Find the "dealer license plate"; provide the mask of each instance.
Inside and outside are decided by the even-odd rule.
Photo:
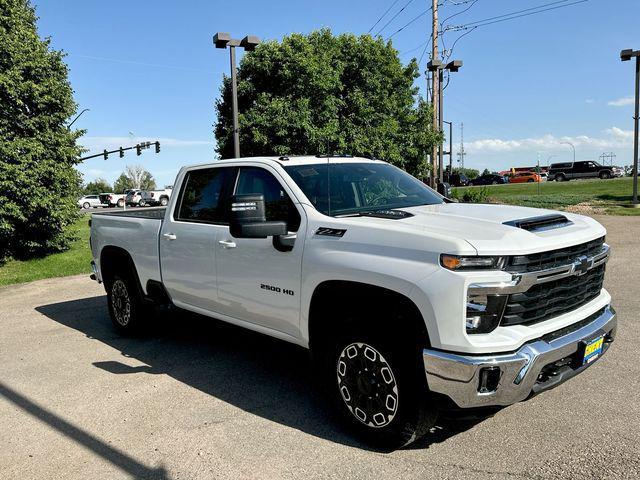
[[[602,336],[590,341],[586,343],[584,353],[583,361],[583,365],[590,363],[596,360],[601,354],[603,350],[604,337]]]

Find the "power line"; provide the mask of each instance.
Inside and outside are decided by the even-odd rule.
[[[404,11],[406,7],[410,5],[414,0],[408,0],[398,12],[390,18],[380,30],[375,34],[376,36],[380,34],[388,25]]]
[[[405,28],[413,23],[430,11],[430,9],[427,9],[419,14],[411,20],[395,31],[387,38],[387,40],[391,39],[394,36],[400,32]]]
[[[484,26],[502,22],[532,15],[571,6],[589,1],[590,0],[578,0],[571,3],[565,3],[569,0],[562,0],[559,2],[554,2],[524,10],[482,20],[477,21],[462,25],[447,27],[446,30],[457,31],[472,29]],[[548,8],[541,8],[546,6],[558,4],[559,3],[563,3],[562,5],[551,6]],[[520,13],[522,12],[529,12],[527,13]]]
[[[393,2],[388,8],[378,19],[372,26],[368,31],[367,33],[371,33],[371,32],[375,27],[389,12],[397,3],[400,0],[394,0]]]

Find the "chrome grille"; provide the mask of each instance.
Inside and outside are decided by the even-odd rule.
[[[605,236],[592,241],[569,247],[555,250],[527,255],[523,255],[510,257],[507,270],[514,273],[522,273],[533,272],[570,264],[578,257],[583,256],[592,257],[601,251],[605,241]]]
[[[525,292],[509,294],[501,324],[505,326],[510,325],[534,323],[548,319],[576,309],[597,297],[602,289],[604,279],[605,263],[589,270],[586,274],[579,276],[574,275],[549,282],[534,285]]]

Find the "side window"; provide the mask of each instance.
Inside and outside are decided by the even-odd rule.
[[[213,168],[190,171],[186,177],[181,200],[178,206],[175,214],[176,220],[209,223],[220,223],[226,221],[226,213],[224,210],[224,202],[222,201],[223,189],[230,172],[230,168]]]
[[[257,194],[263,194],[265,201],[266,221],[283,221],[287,222],[289,231],[297,231],[300,225],[300,215],[282,186],[278,180],[269,172],[263,168],[255,167],[242,167],[240,171],[235,192],[236,195]]]

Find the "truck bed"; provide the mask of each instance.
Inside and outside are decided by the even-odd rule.
[[[159,220],[163,220],[164,218],[166,207],[160,207],[156,208],[131,208],[127,210],[121,210],[97,212],[91,215],[110,216],[116,216],[134,218],[155,219]]]

